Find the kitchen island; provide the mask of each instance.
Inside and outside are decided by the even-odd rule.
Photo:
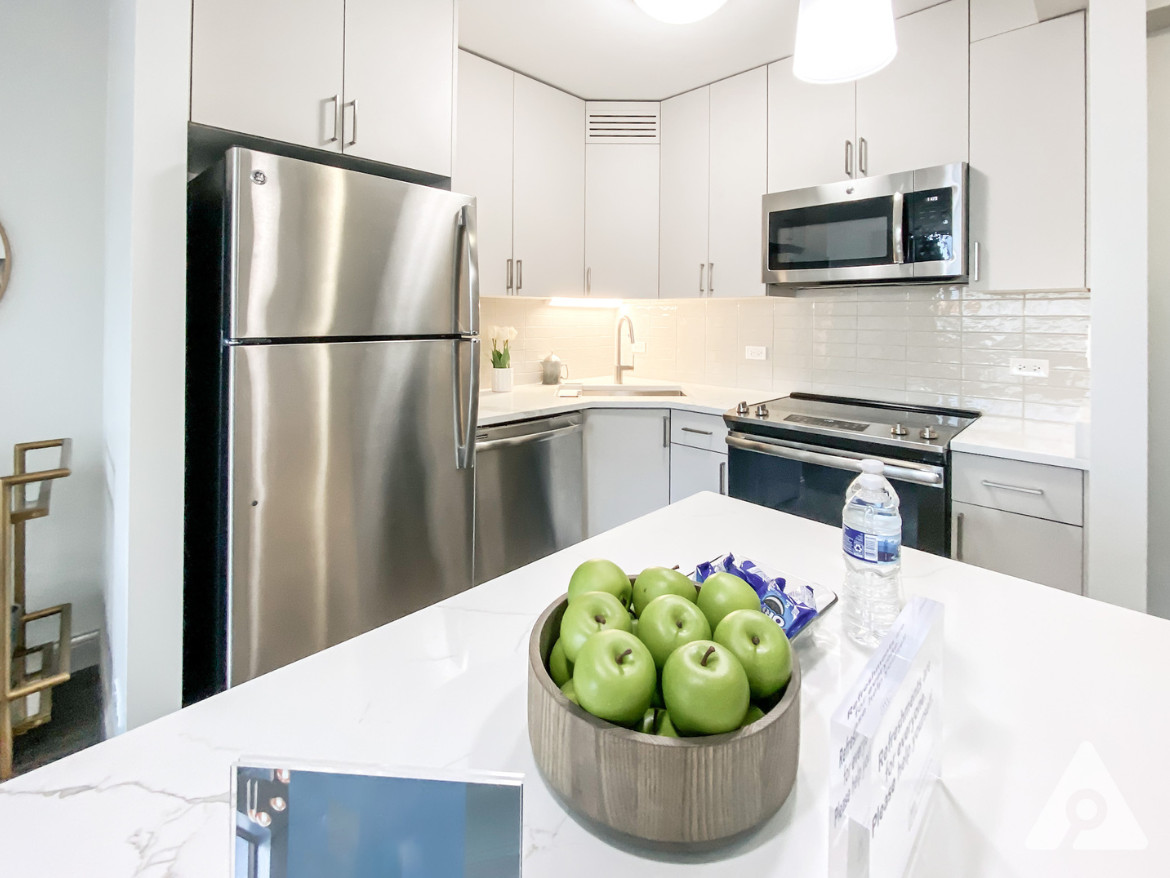
[[[606,843],[585,829],[558,805],[535,770],[526,730],[526,654],[530,628],[540,612],[563,591],[575,565],[591,557],[609,557],[633,572],[658,563],[686,568],[727,551],[836,589],[842,577],[839,530],[713,494],[699,494],[453,598],[25,776],[0,787],[0,861],[5,875],[180,876],[203,878],[228,874],[231,818],[228,803],[230,766],[243,756],[436,769],[469,768],[524,773],[524,876],[822,876],[827,874],[829,718],[864,663],[866,655],[843,639],[837,607],[795,641],[803,673],[801,751],[796,786],[782,810],[756,833],[725,850],[701,855],[666,856]],[[1170,690],[1163,678],[1170,661],[1170,623],[923,553],[904,552],[905,589],[945,604],[943,781],[936,791],[913,876],[1161,876],[1170,868],[1170,840],[1160,831],[1170,820],[1165,782],[1170,772]],[[1083,758],[1073,780],[1126,803],[1103,816],[1083,815],[1055,851],[1029,848],[1029,835],[1042,814],[1049,823],[1066,819],[1066,769],[1079,751]],[[1118,821],[1140,826],[1147,844],[1135,850],[1113,850],[1135,842]],[[1110,779],[1084,769],[1085,743]]]

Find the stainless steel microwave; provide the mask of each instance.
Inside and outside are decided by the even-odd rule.
[[[962,162],[897,174],[871,177],[763,196],[763,281],[768,284],[794,286],[966,282],[968,278],[968,236],[969,168]]]

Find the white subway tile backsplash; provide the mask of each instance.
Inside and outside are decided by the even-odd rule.
[[[1048,293],[983,293],[959,287],[800,290],[795,297],[628,302],[620,309],[550,308],[545,300],[484,299],[481,316],[484,327],[494,324],[515,325],[520,332],[512,356],[518,382],[539,381],[539,361],[552,350],[568,363],[573,377],[608,375],[613,369],[615,323],[620,313],[629,314],[646,352],[634,355],[635,376],[742,387],[764,396],[802,390],[902,402],[975,408],[994,415],[1056,421],[1072,421],[1089,398],[1088,332],[1091,303],[1084,291]],[[1050,371],[1045,379],[1011,375],[1009,364],[1013,357],[1047,359]],[[746,360],[746,346],[766,348],[766,361]]]

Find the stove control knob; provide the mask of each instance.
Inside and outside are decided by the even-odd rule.
[[[747,415],[749,412],[749,407],[746,401],[740,401],[737,406],[736,410],[737,414],[742,415]]]
[[[891,434],[897,437],[906,436],[909,431],[904,425],[898,423],[891,427]]]
[[[920,437],[925,440],[932,440],[937,439],[939,435],[937,430],[932,426],[929,425],[922,428],[919,433]]]
[[[767,406],[762,403],[756,406],[756,416],[760,418],[766,418],[769,416],[769,412]]]

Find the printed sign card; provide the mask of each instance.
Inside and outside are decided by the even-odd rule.
[[[830,834],[830,878],[900,878],[905,872],[939,773],[943,644],[943,604],[917,597],[908,604],[864,668],[857,682],[832,717],[831,732]]]

